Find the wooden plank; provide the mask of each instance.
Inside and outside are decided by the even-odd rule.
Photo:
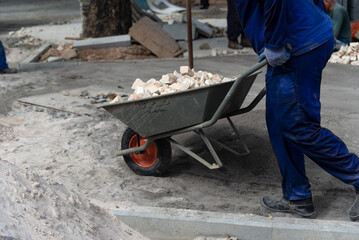
[[[172,57],[178,52],[180,48],[177,42],[166,32],[162,30],[161,26],[147,17],[142,17],[138,22],[131,27],[129,31],[129,35],[141,44],[147,48],[157,56],[163,58]]]

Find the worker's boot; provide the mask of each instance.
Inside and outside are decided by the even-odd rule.
[[[297,214],[305,218],[316,218],[317,214],[314,208],[313,202],[311,197],[305,199],[295,200],[291,200],[289,201],[282,198],[277,198],[273,196],[269,195],[267,195],[262,198],[261,202],[262,206],[263,206],[271,211],[276,212],[285,212]]]
[[[4,69],[0,69],[0,74],[13,74],[18,72],[17,69],[11,68],[6,68]]]
[[[356,197],[355,201],[352,206],[349,210],[349,216],[352,221],[356,221],[359,220],[359,188],[357,188],[356,191]]]
[[[239,41],[233,41],[229,40],[228,43],[228,48],[235,49],[243,49],[243,45],[242,47],[238,42]]]

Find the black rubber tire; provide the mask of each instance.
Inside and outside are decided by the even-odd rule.
[[[139,165],[132,159],[131,155],[124,155],[123,157],[128,167],[135,173],[139,175],[146,176],[161,176],[167,169],[170,163],[172,153],[171,146],[170,142],[165,139],[159,139],[154,141],[157,149],[157,158],[155,164],[152,166],[147,168]],[[130,141],[133,136],[137,134],[136,132],[129,128],[127,128],[122,136],[121,147],[122,150],[129,148]]]

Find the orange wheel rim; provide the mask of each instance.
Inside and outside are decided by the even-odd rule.
[[[142,167],[147,168],[151,167],[156,163],[157,159],[157,149],[156,145],[153,141],[150,145],[144,152],[140,153],[134,153],[130,154],[131,158],[133,159],[136,164]],[[134,135],[131,139],[129,144],[129,148],[139,147],[138,146],[137,135]],[[141,146],[145,144],[148,138],[144,138],[140,136],[139,135],[140,140],[140,144]]]

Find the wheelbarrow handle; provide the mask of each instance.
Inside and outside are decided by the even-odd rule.
[[[241,81],[244,79],[257,71],[268,64],[268,63],[267,59],[263,58],[262,60],[253,65],[240,75],[235,81],[220,105],[217,110],[209,121],[202,123],[202,127],[204,128],[212,125],[221,117],[223,110],[227,104],[236,92],[236,90]]]

